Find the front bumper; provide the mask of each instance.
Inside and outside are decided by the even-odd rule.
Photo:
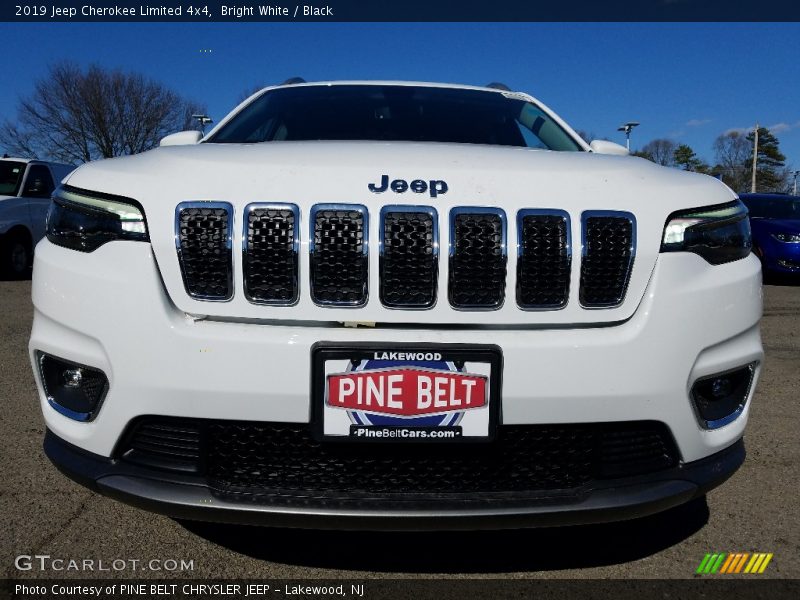
[[[285,527],[385,530],[444,530],[568,525],[607,522],[642,517],[665,510],[697,498],[727,480],[743,463],[745,456],[744,442],[740,439],[726,449],[704,459],[684,464],[654,474],[606,481],[568,499],[494,505],[483,503],[445,510],[434,507],[423,508],[383,509],[380,504],[360,509],[286,507],[227,502],[216,497],[199,478],[176,474],[170,475],[88,453],[67,443],[48,430],[44,444],[46,455],[68,477],[102,494],[145,509],[175,518]]]
[[[226,502],[211,497],[201,483],[155,480],[146,473],[126,471],[112,456],[129,424],[144,415],[257,422],[309,424],[313,417],[310,395],[312,345],[322,341],[345,344],[494,344],[503,350],[501,408],[502,426],[649,421],[665,424],[677,447],[678,466],[646,477],[602,484],[583,499],[562,505],[470,509],[468,515],[479,520],[485,516],[508,526],[530,520],[555,523],[626,518],[657,511],[688,500],[726,479],[744,458],[740,446],[763,359],[758,322],[762,311],[760,264],[755,257],[713,267],[694,254],[660,255],[642,300],[631,319],[611,325],[537,326],[534,312],[529,327],[408,327],[344,328],[334,323],[196,319],[176,309],[167,295],[149,245],[136,242],[114,242],[81,256],[43,240],[37,248],[33,292],[35,315],[29,348],[48,434],[48,455],[66,473],[109,495],[164,512],[199,518],[293,524],[335,516],[357,516],[360,526],[406,517],[411,528],[433,523],[433,513],[415,510],[374,514],[342,509],[300,511]],[[109,378],[109,391],[95,420],[87,423],[73,421],[49,406],[36,365],[36,352],[43,352],[103,371]],[[756,362],[757,366],[746,403],[736,420],[710,431],[700,425],[689,395],[694,381]],[[436,515],[437,522],[468,516],[466,512],[448,511],[448,516]]]

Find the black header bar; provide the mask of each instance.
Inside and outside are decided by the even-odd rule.
[[[17,0],[3,3],[0,9],[0,21],[11,22],[340,22],[673,22],[775,22],[800,21],[800,3],[795,0],[762,0],[758,2],[739,0],[411,0],[307,0],[303,3],[268,0],[263,1],[235,0],[224,2],[217,0],[52,0],[43,2]]]
[[[708,600],[794,600],[800,591],[799,580],[762,579],[758,576],[744,576],[732,579],[710,576],[704,578],[660,580],[591,580],[447,579],[375,579],[371,578],[292,580],[263,578],[259,580],[147,579],[36,579],[0,580],[0,597],[16,600],[50,600],[86,598],[102,598],[106,600],[152,599],[157,600],[241,600],[299,600],[303,599],[392,600],[399,598],[414,598],[420,600],[463,599],[476,600],[496,600],[508,598],[583,600],[639,600],[643,598],[701,598]]]

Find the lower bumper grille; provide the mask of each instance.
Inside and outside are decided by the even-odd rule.
[[[484,444],[435,445],[413,444],[324,444],[314,440],[307,425],[147,417],[133,423],[117,455],[127,462],[169,470],[194,471],[200,474],[217,497],[251,502],[313,505],[345,502],[422,500],[440,502],[512,496],[522,498],[577,495],[597,480],[647,474],[677,465],[677,450],[666,426],[658,422],[558,425],[518,425],[501,427],[495,442]],[[168,443],[169,431],[174,431],[174,443]],[[154,444],[153,432],[159,432]]]

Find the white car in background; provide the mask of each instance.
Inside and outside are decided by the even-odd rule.
[[[699,497],[728,478],[744,461],[743,436],[762,360],[760,263],[752,253],[747,210],[732,191],[715,178],[654,165],[609,142],[588,143],[532,96],[503,88],[398,82],[291,83],[263,90],[243,103],[202,140],[198,131],[173,134],[152,152],[82,165],[54,194],[46,238],[37,249],[32,289],[35,314],[29,349],[47,429],[44,451],[65,474],[103,494],[178,517],[304,527],[464,529],[615,520],[650,514]]]
[[[74,166],[35,160],[5,157],[0,159],[0,277],[5,276],[16,278],[27,276],[33,260],[33,248],[44,235],[46,215],[55,186],[75,168]]]

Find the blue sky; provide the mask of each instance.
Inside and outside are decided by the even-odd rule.
[[[232,108],[246,89],[300,75],[308,80],[339,79],[401,79],[479,84],[497,80],[538,97],[575,127],[622,143],[625,139],[615,129],[628,119],[642,122],[631,138],[634,149],[659,136],[690,144],[702,158],[713,161],[712,141],[723,131],[760,124],[774,127],[790,164],[800,169],[800,24],[632,23],[623,24],[415,23],[319,23],[106,24],[70,23],[37,24],[1,23],[0,29],[6,50],[4,94],[0,95],[0,119],[14,118],[18,97],[28,95],[48,64],[59,59],[136,70],[167,84],[181,93],[206,104],[212,117],[219,120]]]

